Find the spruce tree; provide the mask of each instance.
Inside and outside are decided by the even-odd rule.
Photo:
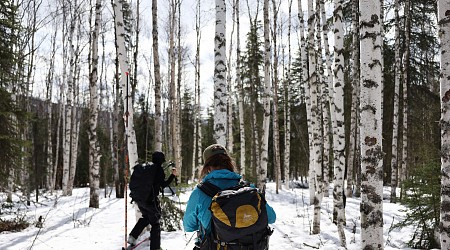
[[[9,176],[13,171],[21,154],[21,147],[23,143],[18,137],[17,130],[19,125],[24,118],[24,113],[16,106],[11,89],[15,83],[15,79],[18,77],[14,69],[19,57],[15,53],[13,49],[18,43],[16,35],[20,27],[17,16],[17,8],[11,0],[8,0],[0,2],[0,32],[0,124],[3,124],[0,127],[0,185],[5,187]]]

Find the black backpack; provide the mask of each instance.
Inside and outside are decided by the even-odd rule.
[[[207,235],[197,248],[207,250],[219,250],[224,249],[228,250],[243,249],[264,250],[269,248],[269,238],[273,231],[269,227],[264,194],[260,193],[257,188],[251,187],[247,184],[241,183],[239,185],[223,190],[211,183],[207,182],[202,182],[197,187],[213,199],[209,208],[211,212],[211,233]]]
[[[151,163],[146,163],[142,164],[138,164],[133,167],[133,172],[130,178],[129,188],[131,193],[129,195],[132,199],[131,203],[132,201],[141,202],[147,202],[153,192],[153,184],[156,168],[156,166]]]

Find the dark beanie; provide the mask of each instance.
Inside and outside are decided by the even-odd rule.
[[[152,162],[156,164],[160,165],[165,162],[165,157],[164,153],[163,153],[159,151],[155,151],[152,155]]]

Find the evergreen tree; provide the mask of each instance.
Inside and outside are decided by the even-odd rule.
[[[181,150],[182,158],[182,162],[183,168],[180,176],[182,181],[187,181],[192,175],[192,163],[193,151],[194,131],[194,118],[195,108],[193,102],[193,97],[192,93],[189,89],[185,88],[184,94],[182,99],[181,118],[181,132],[182,152]]]
[[[15,53],[13,49],[18,43],[16,35],[20,27],[17,17],[17,6],[14,5],[14,1],[8,0],[0,2],[0,35],[0,124],[3,124],[0,127],[0,186],[6,186],[7,180],[12,174],[17,162],[20,158],[22,141],[18,138],[17,129],[24,119],[25,115],[16,105],[11,90],[18,76],[14,70],[15,66],[19,61],[19,57]]]
[[[437,228],[439,224],[440,208],[440,165],[435,163],[427,163],[429,164],[424,164],[419,168],[417,168],[410,173],[410,178],[404,182],[404,188],[408,191],[408,195],[402,199],[402,203],[407,207],[404,211],[406,211],[406,216],[401,222],[394,225],[390,230],[407,227],[414,227],[415,229],[408,242],[408,246],[415,249],[426,249],[439,248],[436,236]]]

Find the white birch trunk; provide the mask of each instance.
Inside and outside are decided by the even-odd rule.
[[[177,86],[176,110],[175,108],[176,114],[175,118],[176,120],[175,127],[176,131],[175,136],[176,134],[176,139],[174,147],[175,151],[175,160],[176,166],[178,173],[181,173],[182,161],[181,149],[182,145],[181,138],[181,128],[182,124],[181,117],[181,90],[182,68],[182,56],[181,50],[182,52],[181,41],[181,2],[178,0],[176,1],[178,8],[178,16],[177,20],[178,24],[177,34],[177,59],[178,63],[177,82]]]
[[[71,142],[72,120],[73,96],[73,82],[74,60],[75,54],[73,40],[73,36],[76,22],[75,13],[73,13],[74,18],[70,20],[70,24],[69,33],[68,37],[63,37],[63,39],[68,39],[69,53],[70,62],[69,65],[69,74],[66,78],[64,72],[63,81],[67,83],[67,92],[65,104],[65,114],[63,114],[65,118],[64,136],[63,153],[63,168],[62,185],[63,195],[70,195],[69,185],[70,169]],[[77,6],[77,1],[76,0],[74,6]],[[66,66],[63,67],[66,68]]]
[[[309,152],[309,166],[308,177],[309,183],[310,197],[314,197],[316,192],[315,169],[315,162],[313,142],[313,127],[317,125],[313,120],[315,115],[313,111],[317,106],[317,88],[315,87],[313,92],[313,83],[316,85],[315,81],[317,81],[316,68],[316,60],[314,48],[315,41],[314,43],[315,16],[313,6],[313,0],[308,0],[308,16],[307,20],[308,25],[307,30],[307,46],[306,45],[307,55],[305,51],[305,59],[301,59],[304,61],[304,67],[308,67],[306,78],[304,78],[305,98],[308,124]],[[310,198],[310,205],[314,205],[314,198]]]
[[[53,138],[52,130],[53,132],[52,123],[52,103],[53,87],[55,71],[56,42],[57,34],[58,29],[54,26],[55,32],[51,39],[52,41],[52,49],[50,62],[49,69],[46,81],[46,85],[47,91],[46,90],[47,110],[47,146],[46,144],[47,150],[47,168],[46,185],[46,189],[52,193],[54,188],[53,169]],[[56,27],[56,20],[55,25]]]
[[[442,151],[441,160],[441,193],[440,222],[440,239],[441,249],[450,249],[450,54],[448,53],[450,48],[450,16],[449,12],[450,0],[438,0],[438,13],[439,35],[441,46],[441,71],[440,86],[441,108],[441,153]]]
[[[99,101],[97,81],[98,81],[98,40],[101,18],[101,8],[102,0],[96,0],[95,9],[95,18],[94,29],[92,33],[91,53],[92,57],[89,88],[90,98],[90,104],[89,111],[90,109],[89,130],[89,170],[90,194],[89,207],[99,208],[99,203],[100,163],[99,147],[98,142],[97,131],[98,115]]]
[[[60,89],[60,97],[58,105],[59,105],[59,112],[56,114],[59,114],[57,123],[56,128],[56,148],[55,157],[53,165],[53,177],[52,175],[53,183],[53,189],[55,189],[59,188],[58,184],[56,183],[57,169],[58,169],[60,152],[61,134],[64,130],[65,118],[64,112],[65,108],[64,101],[64,86],[65,85],[61,84]]]
[[[78,149],[78,134],[80,122],[81,114],[79,108],[79,88],[80,62],[80,50],[81,28],[81,18],[78,18],[78,29],[76,46],[74,62],[73,77],[72,86],[73,84],[72,92],[73,90],[72,101],[71,118],[70,153],[71,151],[70,157],[69,178],[67,190],[68,195],[72,195],[77,163]]]
[[[160,71],[159,48],[158,25],[158,11],[157,0],[152,0],[152,30],[153,52],[153,63],[154,69],[155,87],[154,91],[155,93],[155,136],[154,134],[155,142],[155,151],[162,151],[162,128],[161,105],[161,75]]]
[[[241,79],[240,64],[241,66],[240,43],[240,0],[236,0],[235,3],[236,12],[235,10],[236,20],[236,27],[237,31],[236,42],[236,84],[238,87],[238,98],[239,120],[240,142],[240,173],[243,177],[244,181],[246,176],[246,165],[245,160],[246,162],[245,152],[246,142],[245,137],[244,102],[244,88]]]
[[[352,47],[353,47],[352,52],[352,86],[351,109],[350,114],[351,118],[350,127],[350,135],[348,148],[347,165],[347,181],[346,196],[351,198],[353,195],[353,189],[355,185],[355,156],[359,158],[359,155],[355,153],[356,149],[359,144],[359,140],[357,140],[357,132],[359,117],[359,113],[358,109],[359,103],[359,59],[359,30],[358,21],[359,13],[358,0],[353,0],[352,17],[352,34],[353,38]]]
[[[124,192],[125,188],[122,185],[122,181],[120,180],[119,165],[119,139],[118,141],[119,133],[119,119],[120,121],[119,112],[119,104],[121,99],[120,94],[120,86],[119,75],[116,73],[120,71],[119,70],[117,40],[115,42],[116,47],[115,66],[115,70],[116,74],[114,75],[113,94],[114,101],[113,106],[112,115],[113,123],[112,121],[113,126],[112,128],[113,132],[112,141],[113,139],[114,153],[115,157],[113,159],[114,176],[114,180],[116,192],[116,198],[124,198]],[[118,31],[115,27],[115,33]]]
[[[320,233],[320,217],[321,203],[323,192],[321,185],[322,179],[322,171],[320,161],[320,156],[321,146],[323,143],[323,139],[321,142],[321,134],[320,109],[318,100],[319,94],[319,86],[317,72],[317,59],[314,47],[315,42],[314,39],[314,31],[316,24],[316,14],[313,5],[313,0],[308,0],[308,36],[309,72],[310,100],[311,126],[310,138],[311,151],[310,152],[310,190],[313,185],[314,191],[311,201],[311,205],[314,205],[313,227],[312,232],[314,234]]]
[[[408,136],[408,72],[410,52],[410,21],[411,17],[410,10],[410,0],[405,0],[405,9],[404,11],[406,20],[405,21],[405,39],[404,43],[405,49],[402,60],[403,64],[402,84],[403,90],[402,96],[403,102],[403,108],[402,112],[403,116],[402,137],[402,156],[401,175],[400,182],[406,181],[407,169],[408,145],[407,134]],[[405,190],[402,187],[402,193],[403,195]]]
[[[284,144],[285,144],[283,164],[284,168],[284,178],[285,188],[289,190],[289,184],[290,180],[289,176],[290,172],[290,155],[291,139],[290,141],[291,133],[291,107],[290,102],[292,98],[291,93],[292,92],[291,87],[291,62],[292,58],[291,51],[291,41],[292,19],[292,0],[289,0],[288,31],[288,50],[287,81],[284,81],[284,89],[285,91],[284,96],[286,97],[284,109],[284,118],[285,122],[284,127]]]
[[[127,139],[128,165],[130,171],[132,171],[132,167],[138,163],[137,147],[136,140],[136,136],[134,128],[133,109],[133,98],[131,95],[131,89],[128,77],[130,70],[129,61],[127,55],[127,50],[125,38],[126,35],[124,27],[123,8],[123,2],[126,0],[116,0],[114,5],[114,9],[115,17],[116,37],[118,48],[119,55],[120,73],[121,77],[120,79],[122,91],[122,97],[124,104],[124,118],[126,127],[125,128],[125,132]]]
[[[308,27],[308,33],[305,34],[304,17],[302,5],[302,1],[298,0],[298,13],[300,36],[300,45],[301,49],[300,51],[302,72],[301,77],[301,90],[303,90],[301,101],[305,103],[306,107],[307,125],[308,128],[312,128],[311,117],[311,103],[309,81],[309,62],[308,58],[309,50],[309,24]],[[312,160],[311,153],[313,151],[312,146],[312,140],[309,140],[308,143],[309,154],[308,171],[308,182],[310,197],[313,197],[315,191],[311,176],[314,176],[314,169],[311,168],[312,164]],[[308,129],[308,134],[309,138],[312,138],[311,129]],[[310,204],[311,206],[314,200],[310,199]]]
[[[395,0],[395,5],[394,9],[395,15],[395,76],[394,92],[393,115],[393,123],[392,146],[391,173],[391,193],[390,202],[395,204],[396,200],[397,179],[398,175],[398,147],[397,149],[398,141],[399,103],[400,73],[400,49],[399,18],[399,0]]]
[[[194,147],[193,154],[193,168],[191,180],[195,180],[198,175],[199,170],[202,162],[202,144],[201,137],[202,139],[201,126],[201,116],[200,89],[200,56],[201,34],[200,26],[201,24],[201,2],[202,1],[198,0],[196,10],[196,53],[194,66],[195,70],[195,89],[194,93],[195,105],[195,115],[194,119],[195,133]]]
[[[273,68],[273,89],[274,93],[273,98],[273,134],[274,156],[274,166],[276,182],[276,192],[278,195],[278,190],[281,189],[281,171],[280,148],[280,138],[279,126],[278,103],[278,61],[277,38],[277,14],[280,8],[276,8],[277,4],[275,0],[272,0],[273,12],[273,34],[272,38],[273,40],[274,54],[273,58],[274,63]]]
[[[232,61],[233,43],[233,37],[235,30],[235,19],[234,21],[235,13],[235,7],[233,7],[232,16],[233,21],[232,22],[232,29],[230,35],[230,42],[229,53],[227,59],[227,94],[228,92],[227,99],[227,145],[228,153],[233,154],[234,147],[233,130],[233,100],[232,95],[233,97],[232,74],[232,69],[231,65]]]
[[[344,29],[342,21],[343,17],[343,0],[334,0],[334,34],[335,38],[334,55],[333,93],[334,99],[333,103],[334,107],[333,126],[334,130],[333,134],[334,164],[334,187],[333,191],[334,203],[333,217],[335,217],[338,229],[338,233],[341,244],[342,247],[346,248],[346,238],[344,230],[345,222],[345,210],[343,198],[344,190],[345,152],[344,103],[344,37]]]
[[[331,164],[330,153],[333,147],[333,132],[331,126],[332,120],[334,120],[334,107],[332,104],[332,94],[331,92],[333,88],[331,61],[328,38],[328,33],[329,31],[326,17],[324,4],[324,0],[320,0],[319,4],[319,8],[321,16],[322,23],[322,32],[318,32],[323,35],[323,54],[325,54],[325,61],[326,71],[322,70],[323,73],[321,74],[323,78],[322,87],[323,91],[322,95],[323,115],[323,134],[324,138],[323,153],[323,184],[324,196],[329,198],[329,189],[330,179],[329,175],[330,169]],[[319,26],[320,22],[318,22],[318,28]]]
[[[264,114],[263,121],[262,138],[260,160],[259,168],[257,172],[257,177],[258,179],[257,184],[259,189],[264,190],[266,182],[267,176],[268,154],[268,145],[270,121],[270,94],[271,90],[270,75],[270,61],[271,49],[269,33],[270,32],[269,15],[269,0],[264,0],[263,12],[264,20],[264,86],[264,92],[262,98],[263,102]]]
[[[214,78],[214,105],[215,109],[214,120],[214,132],[215,130],[214,138],[218,144],[226,145],[226,137],[227,133],[226,129],[227,115],[227,95],[228,97],[226,78],[226,64],[225,66],[226,58],[226,7],[225,0],[216,0],[216,14],[215,37],[214,59],[215,63]]]
[[[382,112],[381,108],[382,80],[381,48],[382,44],[380,10],[380,1],[365,0],[361,0],[359,5],[360,9],[360,35],[361,39],[360,43],[361,51],[361,98],[360,103],[361,121],[361,178],[362,182],[361,203],[360,209],[361,213],[361,249],[383,249],[384,244],[383,237],[383,172],[382,159],[383,155],[382,146]]]

